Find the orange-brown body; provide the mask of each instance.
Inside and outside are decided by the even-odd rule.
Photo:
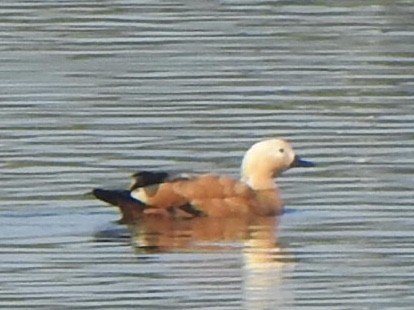
[[[182,206],[190,205],[195,211],[198,210],[205,215],[213,217],[225,217],[246,216],[253,214],[265,216],[274,215],[280,211],[283,204],[277,190],[267,190],[255,191],[245,184],[239,181],[226,176],[202,175],[191,179],[179,180],[152,185],[141,188],[132,193],[132,197],[142,202],[149,207],[142,212],[149,214],[157,213],[153,209],[160,211],[165,210],[172,212],[180,212]],[[151,206],[157,206],[152,209]]]

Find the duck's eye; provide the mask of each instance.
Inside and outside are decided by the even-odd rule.
[[[280,148],[279,151],[280,153],[284,153],[285,149],[284,151],[284,148]]]

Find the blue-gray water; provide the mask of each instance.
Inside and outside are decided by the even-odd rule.
[[[414,302],[414,195],[414,3],[410,1],[145,1],[5,1],[0,6],[0,307],[6,309],[307,309],[411,309]],[[118,213],[86,195],[93,187],[125,187],[130,173],[144,168],[202,172],[211,171],[237,176],[241,157],[250,144],[267,136],[281,136],[290,139],[300,155],[319,164],[315,169],[290,170],[279,181],[289,211],[277,220],[246,227],[241,223],[208,223],[126,227],[115,224]],[[219,225],[223,236],[204,236],[210,225]]]

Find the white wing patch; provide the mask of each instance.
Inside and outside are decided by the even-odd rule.
[[[131,197],[145,204],[149,203],[148,202],[148,198],[145,192],[142,188],[140,188],[135,190],[130,193]]]

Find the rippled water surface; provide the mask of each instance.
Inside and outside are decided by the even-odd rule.
[[[412,309],[414,281],[414,194],[414,3],[410,1],[173,1],[3,1],[0,7],[0,307],[7,309],[211,309]],[[199,172],[211,171],[237,176],[242,154],[254,141],[271,135],[289,138],[299,154],[319,164],[316,168],[289,170],[278,180],[288,209],[283,216],[247,224],[236,220],[142,223],[129,227],[116,224],[117,211],[86,195],[94,187],[126,187],[130,173],[143,169],[162,169]]]

